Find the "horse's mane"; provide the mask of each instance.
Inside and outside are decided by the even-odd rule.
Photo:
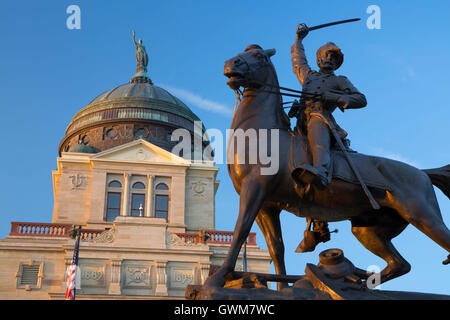
[[[287,129],[291,130],[291,125],[290,120],[286,113],[285,112],[283,107],[282,106],[282,97],[280,93],[279,98],[279,102],[277,107],[278,111],[277,114],[279,115],[281,122],[286,128]],[[272,68],[272,72],[274,76],[274,80],[275,82],[276,83],[272,84],[279,88],[279,83],[277,73],[275,68],[270,58],[268,59],[270,67]]]

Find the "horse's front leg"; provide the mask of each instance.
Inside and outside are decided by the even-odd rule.
[[[286,271],[284,257],[284,246],[280,222],[280,209],[273,207],[268,207],[263,205],[258,214],[256,218],[258,225],[264,235],[270,255],[272,259],[275,269],[276,274],[281,275],[286,275]],[[278,282],[277,285],[278,290],[288,287],[288,284],[284,282]]]
[[[266,189],[260,182],[255,179],[251,180],[247,180],[242,184],[240,196],[240,200],[239,215],[236,223],[232,242],[228,251],[228,253],[222,266],[212,275],[205,281],[205,288],[218,287],[222,287],[225,283],[225,275],[234,270],[237,259],[242,246],[247,237],[264,200]]]

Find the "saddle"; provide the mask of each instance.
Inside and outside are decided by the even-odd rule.
[[[389,182],[385,177],[386,167],[385,162],[394,160],[365,155],[348,148],[346,151],[352,162],[359,172],[366,185],[369,187],[392,191],[392,187]],[[294,170],[312,168],[312,157],[307,138],[301,133],[296,130],[291,137],[289,163],[291,174]],[[335,143],[330,150],[330,155],[331,159],[327,177],[329,183],[333,179],[340,179],[350,183],[360,185],[360,183],[347,161],[344,154]]]

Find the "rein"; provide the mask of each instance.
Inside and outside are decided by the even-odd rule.
[[[270,90],[258,90],[261,92],[275,94],[285,96],[300,98],[304,97],[306,95],[312,98],[318,98],[322,95],[319,94],[311,93],[292,89],[284,87],[274,85],[254,80],[250,81],[252,82],[262,86],[266,86],[280,90],[279,92],[277,92]],[[240,101],[242,96],[243,96],[243,93],[239,88],[234,90],[237,96],[233,112],[233,119],[235,114],[235,113],[237,106]],[[299,94],[293,94],[282,92],[281,91],[282,89],[283,90],[296,93],[301,93]],[[289,102],[283,102],[282,105],[285,104],[292,103],[293,101]],[[292,108],[289,106],[287,107],[282,107],[283,109],[290,108]]]

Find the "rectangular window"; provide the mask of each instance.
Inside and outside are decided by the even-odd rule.
[[[145,200],[145,195],[143,194],[139,194],[133,193],[132,196],[131,212],[131,216],[139,217],[140,216],[144,216]]]
[[[107,204],[106,221],[114,221],[116,217],[120,215],[121,197],[121,193],[109,192],[108,191],[107,198]]]
[[[156,195],[155,198],[155,217],[159,218],[163,218],[167,220],[168,212],[168,196],[166,195]]]

